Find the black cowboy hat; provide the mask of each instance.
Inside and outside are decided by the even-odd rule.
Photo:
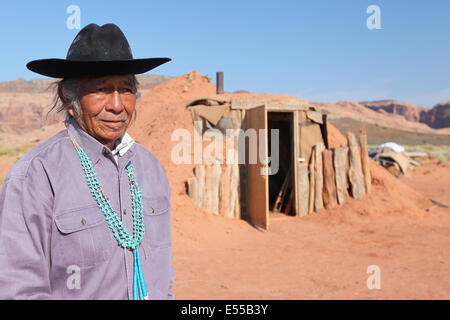
[[[170,58],[159,58],[133,59],[132,53],[128,42],[125,36],[118,26],[114,24],[106,24],[101,27],[95,24],[89,24],[80,31],[73,41],[68,51],[66,59],[44,59],[31,61],[27,64],[27,68],[32,71],[48,77],[59,78],[66,78],[85,75],[129,74],[138,74],[146,72],[159,66],[171,60]]]

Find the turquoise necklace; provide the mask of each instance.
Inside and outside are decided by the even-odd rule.
[[[143,238],[145,230],[143,211],[142,195],[134,172],[134,168],[130,160],[126,167],[128,174],[132,204],[133,222],[133,234],[131,237],[119,217],[116,213],[104,191],[102,186],[98,180],[96,172],[92,165],[92,163],[87,155],[69,132],[69,135],[77,151],[91,194],[95,198],[100,209],[104,215],[109,227],[112,231],[115,238],[120,246],[133,252],[134,262],[133,293],[134,300],[139,300],[148,299],[147,291],[141,266],[138,248]]]

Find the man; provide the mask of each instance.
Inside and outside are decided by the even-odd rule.
[[[58,110],[65,112],[67,128],[32,150],[16,163],[4,179],[0,196],[0,299],[174,299],[170,220],[170,186],[166,175],[158,160],[151,153],[135,142],[126,132],[135,111],[137,83],[134,75],[148,71],[171,60],[167,58],[133,59],[128,42],[121,30],[114,24],[99,25],[91,24],[81,30],[74,40],[65,59],[32,60],[26,67],[42,75],[63,79],[58,83],[57,98],[61,101]]]

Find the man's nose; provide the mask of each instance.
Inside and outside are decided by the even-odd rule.
[[[111,111],[115,113],[120,113],[123,109],[124,108],[120,93],[119,94],[118,90],[115,90],[109,94],[109,98],[107,103],[105,107],[105,109]]]

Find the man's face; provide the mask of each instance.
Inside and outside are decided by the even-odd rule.
[[[103,144],[112,149],[116,139],[121,137],[129,125],[135,108],[136,100],[136,92],[133,86],[131,75],[112,75],[108,76],[96,77],[88,76],[79,78],[79,84],[81,91],[81,99],[80,99],[82,114],[77,117],[72,109],[68,112],[74,117],[81,128]]]

